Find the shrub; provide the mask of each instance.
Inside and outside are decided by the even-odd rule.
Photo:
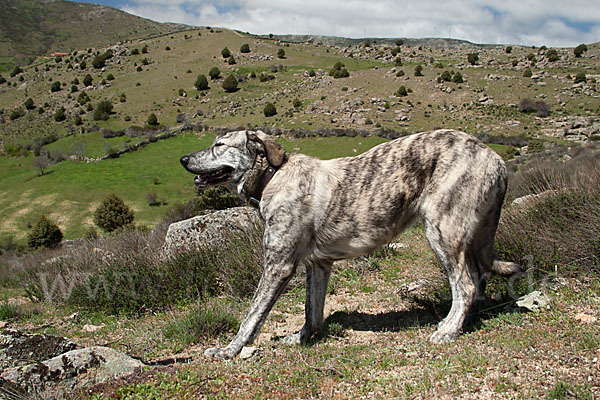
[[[81,91],[77,98],[77,102],[81,105],[83,105],[88,102],[90,101],[90,99],[86,92]]]
[[[533,76],[532,70],[530,68],[526,68],[523,72],[523,77],[529,78]]]
[[[240,52],[243,53],[250,53],[251,50],[250,49],[249,44],[245,43],[247,44],[243,44],[240,48]]]
[[[121,95],[119,97],[119,101],[122,103],[126,102],[127,100],[126,94],[125,93],[121,93]]]
[[[303,102],[302,104],[302,102],[299,98],[295,98],[293,101],[293,107],[297,109],[301,107],[302,107]]]
[[[59,227],[54,223],[42,215],[36,224],[29,233],[27,239],[28,246],[35,249],[40,247],[51,248],[58,246],[62,240],[63,235]]]
[[[277,57],[280,59],[284,59],[285,57],[285,52],[283,48],[280,48],[277,53]]]
[[[335,79],[349,77],[349,73],[343,64],[339,61],[334,64],[334,65],[332,69],[330,70],[329,75],[334,77]]]
[[[87,67],[87,65],[85,61],[83,59],[79,64],[81,70],[85,70]]]
[[[535,160],[520,168],[520,172],[509,179],[508,200],[529,195],[536,196],[527,203],[517,206],[507,206],[503,213],[496,238],[496,248],[499,256],[504,259],[517,261],[524,266],[531,262],[529,266],[548,272],[554,272],[556,265],[560,274],[576,273],[580,276],[600,272],[600,155],[583,148],[580,153],[564,163],[558,163],[554,161]]]
[[[83,120],[82,120],[81,116],[77,115],[74,120],[74,125],[79,126],[81,126],[83,124]]]
[[[112,232],[118,229],[131,224],[134,219],[134,212],[118,197],[114,193],[105,198],[99,207],[94,211],[94,221],[97,226],[106,232]]]
[[[277,114],[277,112],[276,108],[274,104],[269,102],[269,103],[266,104],[263,110],[265,117],[269,117],[273,116]]]
[[[63,107],[60,107],[55,113],[53,117],[56,122],[61,122],[65,120],[66,118],[65,111]]]
[[[222,49],[221,54],[223,58],[229,58],[231,55],[231,53],[227,47],[226,47]]]
[[[142,49],[142,51],[141,49],[142,54],[147,54],[148,52],[148,47],[146,44]]]
[[[423,66],[419,64],[419,65],[416,66],[414,72],[414,76],[423,76],[422,70],[423,72]]]
[[[35,108],[35,106],[34,102],[32,98],[28,98],[24,103],[24,107],[28,110],[31,110]]]
[[[12,110],[9,116],[10,121],[15,120],[25,115],[25,111],[19,108],[18,109]]]
[[[85,74],[87,75],[83,78],[82,83],[87,87],[93,84],[93,79],[91,75],[89,74]]]
[[[171,339],[176,339],[187,345],[196,343],[202,339],[218,338],[224,334],[236,332],[239,328],[240,322],[236,315],[231,311],[232,305],[220,299],[215,299],[198,305],[196,309],[166,325],[163,331],[166,338]]]
[[[20,66],[15,66],[11,72],[10,75],[10,77],[14,77],[18,75],[23,72],[23,71]]]
[[[205,90],[209,89],[208,81],[205,75],[201,74],[200,76],[199,74],[194,84],[197,90]]]
[[[578,72],[575,77],[575,78],[574,82],[577,83],[586,82],[587,80],[587,78],[585,72]]]
[[[92,65],[95,69],[99,69],[105,67],[106,63],[106,60],[112,57],[112,50],[108,50],[104,53],[102,53],[95,56],[92,61]]]
[[[77,85],[72,85],[71,89],[71,93],[75,93],[78,92],[79,89],[78,89]]]
[[[57,92],[61,90],[61,83],[58,81],[54,81],[51,85],[50,89],[52,93],[53,92]]]
[[[452,78],[452,82],[455,83],[462,83],[464,82],[462,74],[460,72],[456,72],[453,76]]]
[[[220,72],[219,68],[215,67],[214,67],[209,70],[209,78],[210,76],[211,80],[215,80],[219,78],[220,76]]]
[[[588,49],[587,45],[583,44],[581,44],[574,48],[574,56],[578,58],[582,56],[584,52],[586,52]]]
[[[315,71],[313,70],[315,69],[310,69],[308,73],[309,77],[315,77],[316,75]]]
[[[133,48],[131,51],[131,55],[139,55],[140,53],[139,49],[137,48]]]
[[[148,116],[147,120],[147,124],[150,126],[157,126],[158,124],[158,120],[157,116],[153,113],[152,113]]]
[[[405,86],[400,86],[400,88],[396,91],[395,96],[400,97],[404,97],[408,95],[408,94],[407,90]]]
[[[541,100],[537,101],[528,98],[524,98],[519,101],[518,106],[518,110],[523,113],[529,113],[536,112],[539,117],[547,117],[550,113],[550,106],[545,102]]]
[[[440,80],[442,81],[449,82],[452,80],[452,76],[450,72],[446,70],[440,76]]]
[[[505,48],[505,52],[508,54],[512,53],[512,49],[513,50],[512,46],[508,46]]]
[[[111,81],[115,79],[114,75],[111,73],[109,73],[106,78],[106,80]]]
[[[471,65],[475,65],[478,63],[479,59],[478,53],[469,53],[467,56],[467,60]]]
[[[233,74],[229,74],[225,79],[222,84],[222,86],[225,91],[226,92],[230,93],[231,92],[235,92],[238,88],[238,82],[236,78]]]
[[[228,64],[231,65],[235,65],[236,63],[236,61],[233,55],[231,55],[228,60]]]
[[[401,57],[399,57],[399,56],[395,58],[395,66],[401,66],[403,65]]]
[[[0,85],[7,82],[7,81],[0,73]]]
[[[557,52],[557,50],[553,49],[551,49],[547,51],[546,56],[549,62],[554,62],[560,60],[560,58]]]
[[[101,120],[105,121],[109,119],[109,116],[112,111],[113,107],[112,103],[108,100],[104,100],[100,101],[96,106],[94,110],[93,119],[97,121]]]

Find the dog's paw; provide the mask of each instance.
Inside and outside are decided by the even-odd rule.
[[[435,344],[441,344],[453,342],[458,336],[458,333],[453,331],[448,331],[441,329],[439,329],[435,332],[434,332],[430,338],[430,341]]]
[[[236,354],[236,353],[232,351],[227,348],[219,348],[213,347],[215,348],[210,348],[206,350],[205,349],[204,355],[205,357],[221,359],[228,360],[233,358]]]

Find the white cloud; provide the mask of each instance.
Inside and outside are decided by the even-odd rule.
[[[178,22],[193,25],[221,26],[257,34],[285,34],[289,33],[357,37],[451,37],[479,43],[505,43],[533,45],[567,46],[600,41],[600,9],[594,0],[504,0],[500,2],[489,0],[434,0],[417,2],[402,0],[328,0],[224,0],[129,0],[121,7],[124,11],[162,22]]]

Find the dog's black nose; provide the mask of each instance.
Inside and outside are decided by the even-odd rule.
[[[184,167],[188,165],[189,161],[189,156],[185,155],[187,156],[184,156],[180,158],[180,162]]]

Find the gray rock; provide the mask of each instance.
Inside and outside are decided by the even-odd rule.
[[[134,373],[140,370],[145,364],[113,349],[106,347],[94,346],[88,348],[72,350],[42,362],[30,364],[23,367],[14,367],[0,372],[0,388],[8,388],[12,390],[18,388],[23,392],[36,395],[41,398],[62,398],[72,391],[84,388],[116,378]]]
[[[240,353],[240,358],[245,360],[251,358],[259,353],[260,351],[257,347],[251,346],[247,346],[243,347]]]
[[[61,354],[76,349],[77,345],[72,341],[66,338],[48,335],[36,334],[27,334],[13,330],[7,329],[0,333],[0,371],[10,368],[24,366],[33,363],[38,363]]]
[[[516,305],[522,309],[533,312],[538,311],[550,309],[551,300],[542,292],[538,291],[535,291],[523,296],[516,301]]]
[[[224,210],[215,211],[211,213],[194,217],[190,219],[174,223],[169,226],[165,239],[162,254],[167,258],[173,255],[178,251],[187,250],[198,250],[203,247],[220,243],[233,234],[246,232],[251,229],[262,224],[258,212],[254,209],[250,207],[237,207]]]

